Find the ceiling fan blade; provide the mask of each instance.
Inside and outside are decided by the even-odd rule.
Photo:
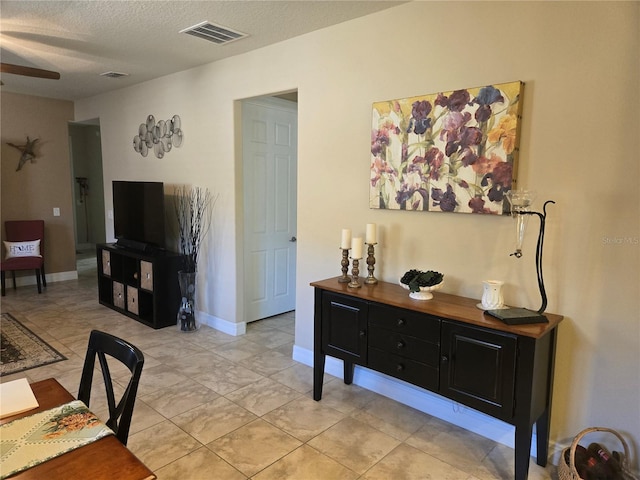
[[[33,77],[49,79],[60,79],[60,73],[52,71],[29,67],[5,63],[0,63],[0,72],[5,73],[14,74]]]

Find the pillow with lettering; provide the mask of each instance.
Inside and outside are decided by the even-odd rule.
[[[5,259],[17,257],[31,257],[35,256],[40,257],[40,239],[37,240],[20,242],[16,242],[4,241],[6,251],[6,255]]]

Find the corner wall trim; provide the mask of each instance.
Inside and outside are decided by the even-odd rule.
[[[197,317],[201,324],[204,324],[212,328],[234,336],[242,335],[246,333],[246,322],[241,322],[237,323],[228,321],[201,311],[197,311]]]

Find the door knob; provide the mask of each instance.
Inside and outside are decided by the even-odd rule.
[[[297,240],[298,239],[294,236],[293,235],[289,241],[292,242],[296,242]]]

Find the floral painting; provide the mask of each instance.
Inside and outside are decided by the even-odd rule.
[[[489,214],[501,215],[510,211],[504,194],[514,188],[517,160],[523,87],[522,81],[444,92],[409,98],[373,103],[371,150],[370,208]]]

